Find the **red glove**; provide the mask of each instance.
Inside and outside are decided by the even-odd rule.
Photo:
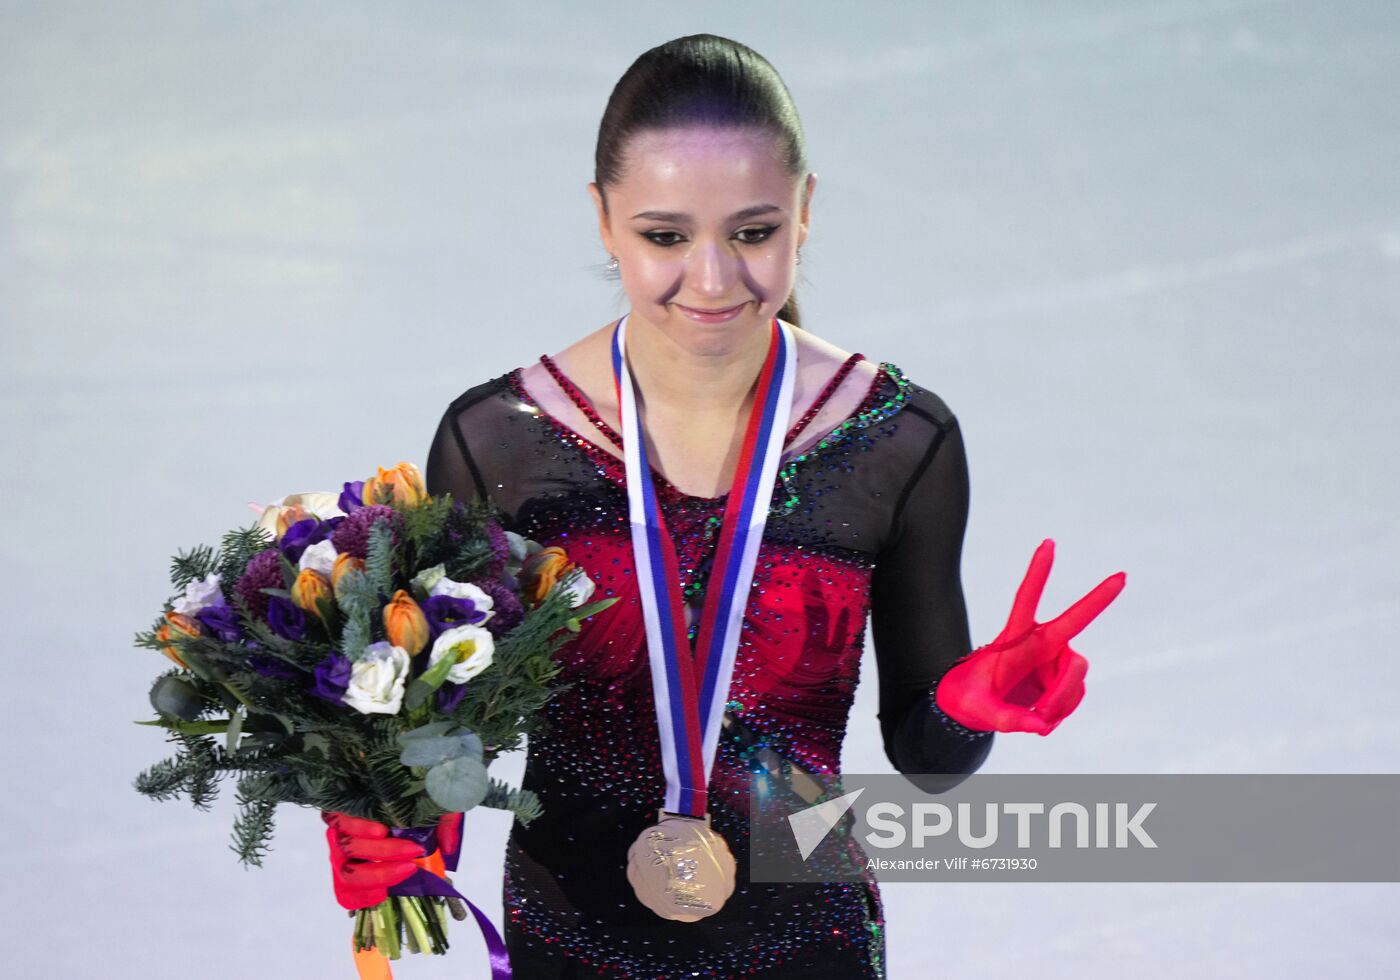
[[[412,859],[424,856],[424,848],[410,840],[390,837],[388,825],[342,813],[322,811],[321,817],[326,824],[335,893],[338,903],[350,910],[372,907],[388,898],[388,887],[407,879],[419,868]]]
[[[392,837],[388,825],[340,813],[322,811],[322,819],[328,826],[327,834],[336,896],[339,903],[347,909],[368,908],[388,898],[387,889],[411,876],[421,866],[413,860],[425,856],[423,848],[410,840]],[[440,818],[436,833],[437,844],[449,870],[455,870],[461,843],[463,813],[448,813]]]
[[[1084,695],[1088,660],[1069,647],[1068,640],[1079,633],[1121,592],[1127,576],[1122,571],[1110,576],[1059,616],[1045,623],[1035,623],[1035,612],[1053,560],[1053,539],[1045,539],[1036,551],[1017,594],[1005,628],[993,641],[953,666],[938,683],[935,694],[938,707],[955,721],[971,729],[1008,732],[1023,731],[1047,735],[1078,706]]]

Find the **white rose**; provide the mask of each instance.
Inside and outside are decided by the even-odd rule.
[[[574,598],[571,602],[571,608],[576,608],[587,602],[594,592],[596,587],[594,583],[581,567],[576,567],[574,571],[566,578],[557,584],[556,587],[573,593]]]
[[[447,675],[447,680],[459,684],[467,682],[491,664],[494,653],[494,639],[491,633],[479,625],[466,624],[443,631],[434,643],[429,659],[429,669],[445,656],[453,657],[456,661]]]
[[[385,641],[369,644],[361,658],[352,665],[352,675],[342,701],[363,713],[396,714],[400,710],[410,663],[409,655],[405,649]]]
[[[430,595],[444,595],[452,597],[471,600],[476,610],[486,612],[485,617],[475,625],[480,626],[491,619],[494,614],[494,601],[491,596],[475,584],[455,581],[443,576],[435,582],[430,591]]]
[[[212,573],[201,580],[188,583],[182,598],[174,600],[173,611],[191,617],[208,606],[222,604],[224,601],[220,588],[220,574]]]
[[[330,580],[335,560],[338,554],[332,542],[328,539],[308,546],[303,552],[299,561],[299,569],[310,569],[323,575]]]

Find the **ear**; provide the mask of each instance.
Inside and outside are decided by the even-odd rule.
[[[799,249],[805,241],[809,233],[810,217],[810,204],[817,180],[817,175],[813,172],[808,172],[805,183],[805,192],[802,200],[799,217],[797,242]]]
[[[601,190],[596,182],[590,181],[587,185],[587,190],[594,203],[597,214],[600,239],[606,251],[611,254],[615,254],[608,216],[605,210]]]

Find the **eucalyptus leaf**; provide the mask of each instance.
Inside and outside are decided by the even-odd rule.
[[[439,736],[428,738],[416,738],[405,742],[399,759],[403,765],[429,767],[460,756],[469,755],[468,751],[456,737]]]
[[[402,732],[398,735],[398,739],[401,744],[406,744],[407,740],[419,738],[430,738],[444,735],[455,726],[455,722],[451,720],[444,720],[426,724],[417,728]]]
[[[464,752],[477,760],[481,760],[483,755],[483,744],[479,736],[473,732],[465,729],[457,733],[456,737]]]
[[[486,768],[478,759],[463,755],[440,763],[429,769],[425,781],[428,794],[433,801],[448,812],[464,812],[473,808],[484,799],[489,788],[489,781]]]

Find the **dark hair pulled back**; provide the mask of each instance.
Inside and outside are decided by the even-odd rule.
[[[805,141],[797,110],[780,75],[762,55],[738,41],[711,34],[696,34],[680,37],[646,51],[633,62],[614,87],[601,120],[595,153],[595,179],[607,210],[606,188],[619,182],[623,175],[622,158],[630,140],[639,133],[693,125],[752,128],[771,134],[777,142],[783,162],[794,182],[807,173]],[[777,316],[800,327],[798,304],[794,290]]]

